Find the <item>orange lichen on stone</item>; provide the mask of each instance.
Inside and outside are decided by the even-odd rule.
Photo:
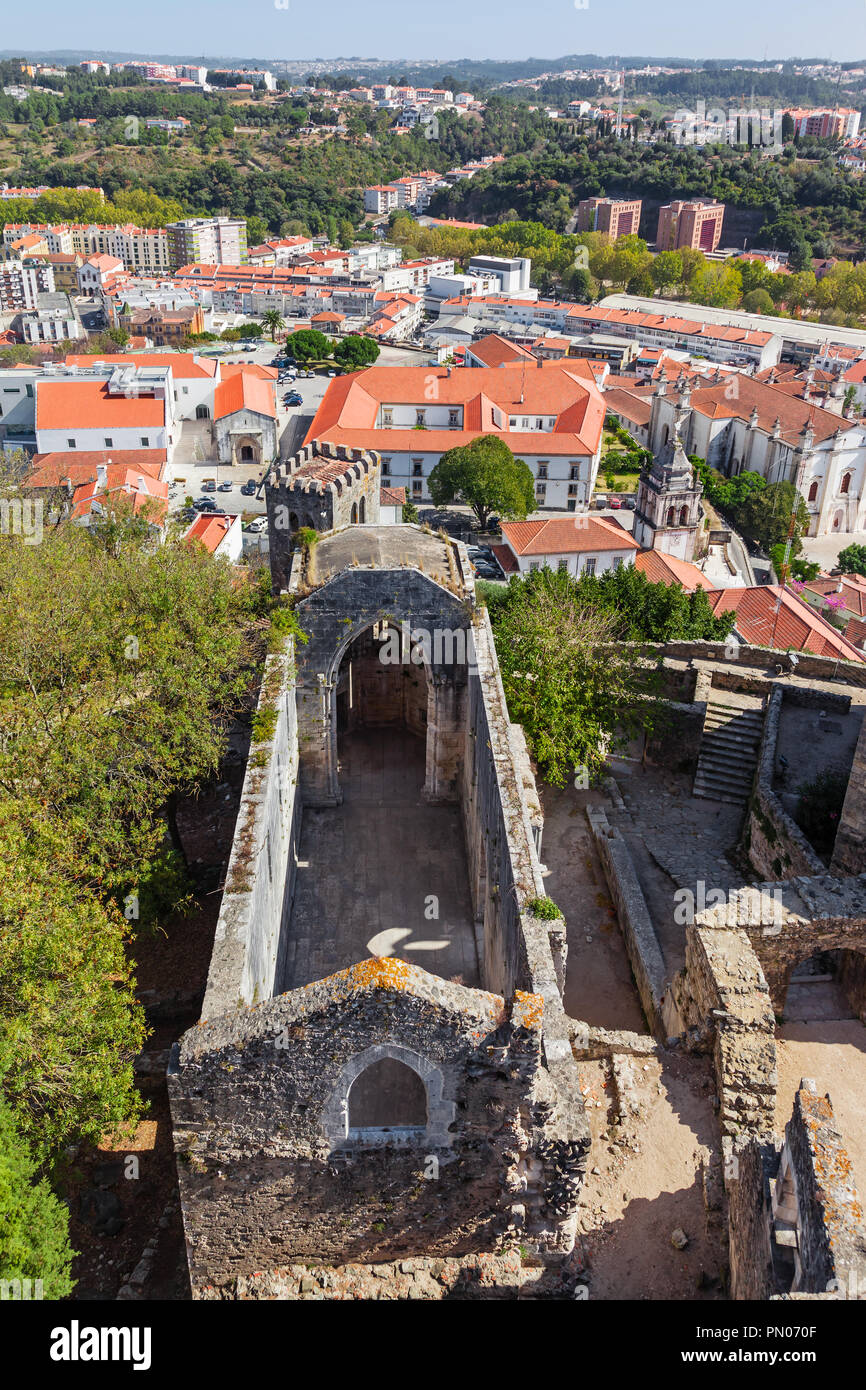
[[[351,967],[333,978],[338,979],[342,976],[355,988],[364,988],[381,987],[401,989],[406,988],[413,974],[413,967],[398,957],[372,957]]]
[[[515,990],[511,1015],[513,1024],[532,1030],[536,1030],[542,1027],[544,1011],[544,1003],[543,996]]]

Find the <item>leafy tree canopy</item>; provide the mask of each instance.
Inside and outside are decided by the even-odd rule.
[[[522,460],[516,459],[503,440],[493,435],[481,435],[465,446],[459,446],[444,453],[428,478],[430,494],[437,508],[459,500],[473,509],[481,529],[485,528],[488,517],[495,511],[506,517],[523,519],[534,506],[534,480],[529,466]]]

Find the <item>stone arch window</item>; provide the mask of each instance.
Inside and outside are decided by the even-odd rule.
[[[846,472],[842,477],[840,487],[840,493],[847,494],[849,491],[851,479],[851,472]]]
[[[360,524],[365,524],[366,518],[366,499],[362,497],[360,500],[359,505],[358,519]]]
[[[351,524],[357,524],[358,520],[358,508],[357,503],[353,503],[351,510]]]
[[[454,1143],[449,1128],[455,1117],[455,1102],[443,1098],[445,1078],[441,1068],[410,1048],[384,1042],[370,1047],[344,1064],[337,1083],[323,1110],[322,1127],[332,1148],[399,1146],[449,1147]]]
[[[688,507],[684,504],[681,508],[680,513],[679,524],[685,527],[688,523]]]
[[[667,525],[671,526],[675,525],[675,507],[669,507],[667,514]]]
[[[818,480],[813,480],[810,486],[808,494],[808,501],[813,502],[817,500],[818,488]]]

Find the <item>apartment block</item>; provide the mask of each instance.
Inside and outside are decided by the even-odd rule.
[[[215,217],[211,218],[191,218],[168,224],[167,229],[169,262],[172,270],[195,262],[220,265],[241,265],[247,263],[248,257],[246,220],[241,218]]]
[[[642,205],[642,199],[622,200],[594,197],[581,200],[578,206],[578,231],[598,231],[609,235],[614,239],[623,235],[637,234],[640,220]]]
[[[0,264],[0,309],[4,312],[26,309],[31,310],[37,308],[39,294],[52,293],[55,289],[54,270],[50,264],[36,260],[11,260]]]
[[[713,202],[703,203],[678,200],[660,207],[656,240],[657,250],[676,250],[687,247],[705,252],[715,252],[721,238],[725,205]]]

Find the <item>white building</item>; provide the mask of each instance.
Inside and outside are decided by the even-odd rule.
[[[609,570],[632,565],[639,546],[629,533],[614,520],[588,515],[578,515],[572,518],[554,518],[543,520],[501,523],[503,545],[495,547],[497,556],[506,574],[518,573],[522,575],[541,568],[564,570],[576,578],[586,575],[599,575]]]

